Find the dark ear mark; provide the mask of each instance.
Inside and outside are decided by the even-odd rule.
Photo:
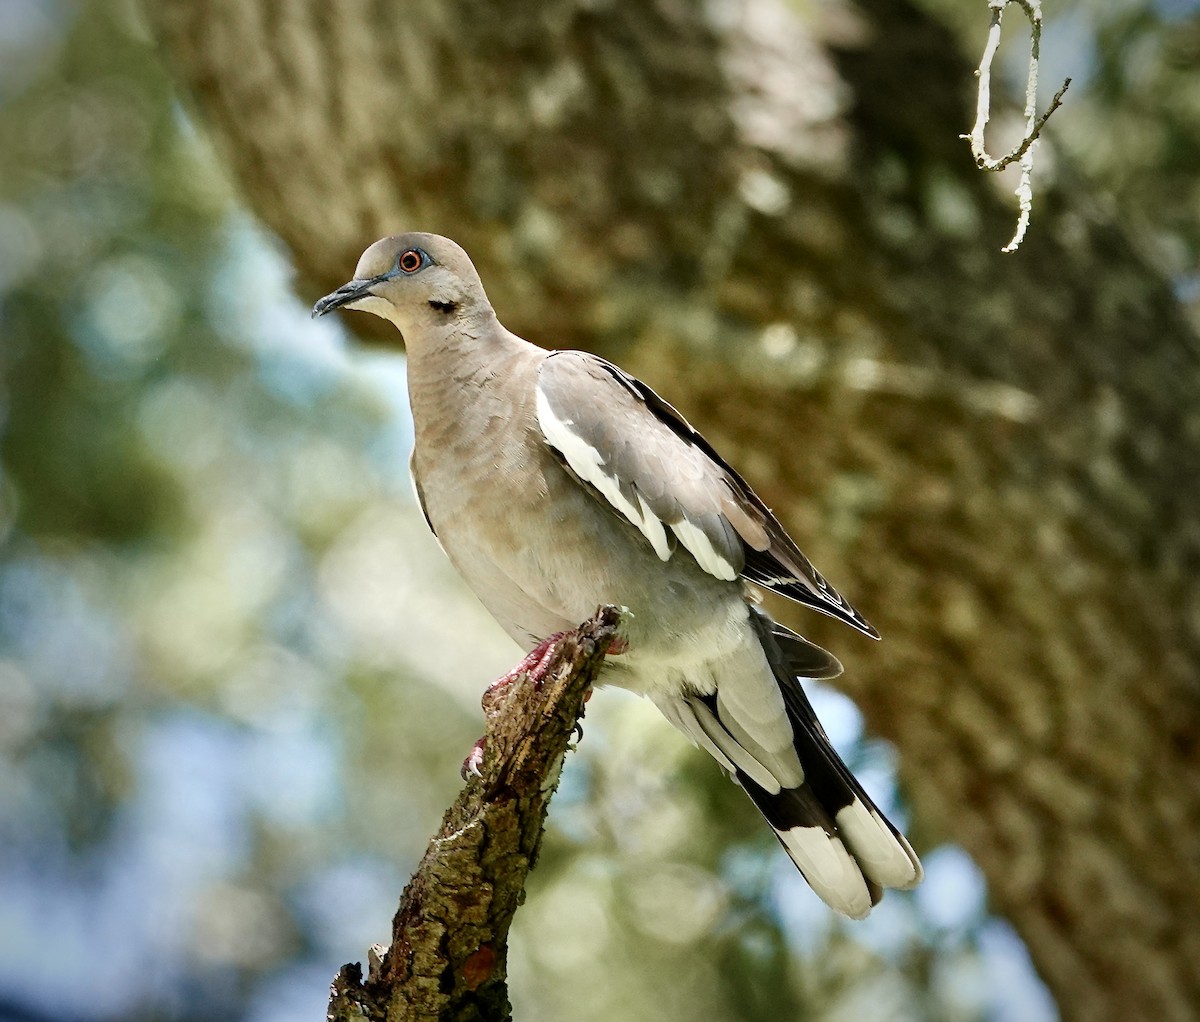
[[[445,302],[434,300],[430,300],[429,305],[434,309],[445,314],[452,313],[457,307],[456,303],[452,302]]]

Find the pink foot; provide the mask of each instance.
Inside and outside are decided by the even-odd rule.
[[[471,776],[478,777],[482,776],[480,768],[483,763],[486,745],[486,735],[476,741],[471,751],[463,762],[460,773],[464,781]]]
[[[496,692],[517,680],[522,676],[527,676],[536,686],[541,684],[543,673],[549,661],[553,646],[565,634],[560,632],[548,637],[536,646],[513,668],[490,684],[485,692],[485,697]]]
[[[540,686],[545,670],[549,663],[554,645],[563,636],[561,632],[548,637],[536,646],[512,669],[492,682],[484,692],[482,701],[486,710],[493,698],[506,687],[524,677],[528,678],[535,686]],[[460,772],[464,780],[472,776],[480,778],[486,745],[486,735],[476,741],[471,751],[463,762]]]

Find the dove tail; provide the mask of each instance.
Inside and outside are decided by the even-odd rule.
[[[771,792],[739,769],[735,775],[814,890],[834,908],[854,918],[863,917],[880,898],[884,887],[909,888],[920,882],[924,871],[908,842],[880,812],[833,748],[798,679],[803,678],[829,678],[841,672],[836,660],[752,606],[750,619],[781,691],[793,732],[796,752],[804,774],[803,784]],[[831,663],[824,663],[817,654],[823,654]]]

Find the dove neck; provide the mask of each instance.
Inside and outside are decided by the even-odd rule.
[[[505,330],[492,315],[484,318],[447,325],[441,329],[424,331],[417,342],[408,344],[408,390],[418,440],[436,441],[442,434],[462,435],[475,422],[485,431],[494,417],[510,414],[511,398],[499,384],[520,375],[519,366],[541,350]]]

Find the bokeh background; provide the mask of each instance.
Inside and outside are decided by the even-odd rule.
[[[0,1],[0,964],[0,1020],[87,1022],[221,1019],[274,1022],[321,1018],[334,971],[386,937],[398,893],[459,783],[457,767],[480,729],[479,690],[518,655],[445,564],[408,494],[403,356],[354,352],[338,320],[309,321],[313,291],[295,287],[288,253],[249,213],[161,64],[138,4],[95,0]],[[640,701],[607,691],[590,703],[585,739],[567,765],[541,861],[512,935],[512,996],[520,1019],[908,1019],[1046,1022],[1058,1015],[1011,926],[988,912],[986,883],[965,852],[950,843],[923,848],[928,880],[913,894],[890,894],[865,924],[835,919],[808,891],[737,791]],[[1071,72],[1077,81],[1051,129],[1075,166],[1139,227],[1187,304],[1197,299],[1200,14],[1192,0],[1080,1],[1047,6],[1045,84]],[[896,820],[907,818],[888,745],[867,736],[850,701],[818,686],[812,697],[838,747]],[[930,0],[967,38],[982,43],[984,6]],[[1018,83],[1024,56],[1014,45],[1004,75]]]

